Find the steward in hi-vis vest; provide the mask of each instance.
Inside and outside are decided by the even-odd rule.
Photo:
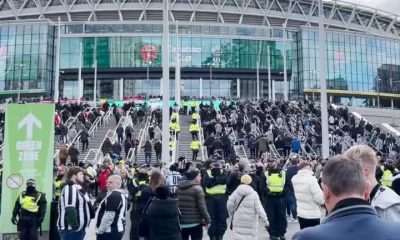
[[[34,179],[29,179],[27,182],[27,186],[26,191],[21,192],[19,196],[16,200],[12,216],[11,222],[16,225],[19,232],[19,240],[38,240],[38,230],[42,223],[45,217],[47,205],[46,197],[45,194],[40,192],[36,190],[36,183]]]

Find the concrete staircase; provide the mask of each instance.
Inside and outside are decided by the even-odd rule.
[[[192,151],[190,147],[190,145],[192,141],[192,136],[190,132],[189,131],[190,125],[192,121],[192,116],[190,115],[183,115],[179,116],[179,121],[181,129],[179,140],[177,144],[176,155],[176,162],[179,157],[183,155],[185,156],[187,161],[192,161],[192,157],[193,157]],[[198,158],[197,159],[201,160],[201,150],[198,154]]]

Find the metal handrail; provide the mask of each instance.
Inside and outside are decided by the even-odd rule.
[[[89,157],[91,152],[96,153],[97,153],[97,149],[89,149],[89,150],[84,160],[82,161],[85,163],[86,163]],[[92,162],[93,165],[94,161],[94,159]]]
[[[114,137],[115,133],[115,131],[109,129],[106,134],[101,144],[100,145],[100,146],[97,151],[94,159],[93,162],[94,163],[100,155],[103,157],[102,154],[99,153],[103,152],[101,150],[104,143],[107,137],[112,138]],[[88,157],[89,153],[89,151],[87,155]]]
[[[199,137],[201,145],[201,149],[202,159],[203,163],[205,161],[205,157],[208,156],[207,153],[207,149],[205,149],[204,142],[205,141],[204,136],[204,131],[202,127],[202,123],[200,115],[199,116],[199,125],[200,129],[199,133]]]
[[[143,133],[140,139],[139,140],[137,152],[137,154],[138,156],[142,148],[143,141],[146,140],[146,135],[148,131],[148,128],[150,124],[150,118],[152,117],[148,116],[145,123],[143,130],[142,128],[143,132]]]
[[[89,130],[88,131],[89,135],[92,135],[94,138],[94,133],[96,129],[96,132],[100,124],[101,127],[101,119],[104,117],[100,116],[96,118],[96,119]]]
[[[315,156],[319,156],[318,155],[311,146],[307,143],[305,145],[306,147],[307,145]]]

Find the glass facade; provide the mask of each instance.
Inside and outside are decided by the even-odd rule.
[[[63,69],[79,68],[79,48],[81,39],[83,48],[82,54],[83,58],[83,68],[93,68],[96,59],[98,68],[120,68],[151,67],[161,67],[162,51],[161,47],[162,37],[95,37],[73,38],[64,37],[61,41],[61,51],[60,68]],[[260,62],[260,69],[267,69],[267,47],[270,46],[271,64],[271,70],[283,70],[283,52],[284,46],[283,42],[269,41],[208,38],[183,37],[179,39],[179,47],[178,52],[180,53],[181,67],[200,68],[209,67],[209,63],[212,63],[214,68],[225,68],[256,69],[258,59]],[[171,68],[175,66],[176,42],[176,38],[171,38],[169,47]],[[292,65],[292,43],[288,41],[286,45],[287,61],[287,69],[291,71]]]
[[[326,76],[328,89],[365,93],[400,93],[400,42],[376,37],[335,32],[327,32],[326,37]],[[301,86],[305,89],[316,89],[320,88],[319,77],[319,45],[318,32],[303,29],[298,35],[297,47],[300,48],[298,65],[299,67],[299,79],[304,83],[299,86]]]
[[[47,25],[23,25],[11,26],[0,26],[0,94],[8,93],[10,91],[17,91],[19,88],[19,80],[21,80],[20,88],[22,93],[42,93],[51,92],[53,79],[54,47],[54,28]]]

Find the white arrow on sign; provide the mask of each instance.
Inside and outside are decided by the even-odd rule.
[[[26,138],[32,138],[33,136],[33,125],[35,125],[39,128],[41,129],[42,126],[40,121],[31,113],[30,113],[24,117],[18,124],[18,129],[20,129],[26,125],[26,130],[27,128],[26,134]]]

